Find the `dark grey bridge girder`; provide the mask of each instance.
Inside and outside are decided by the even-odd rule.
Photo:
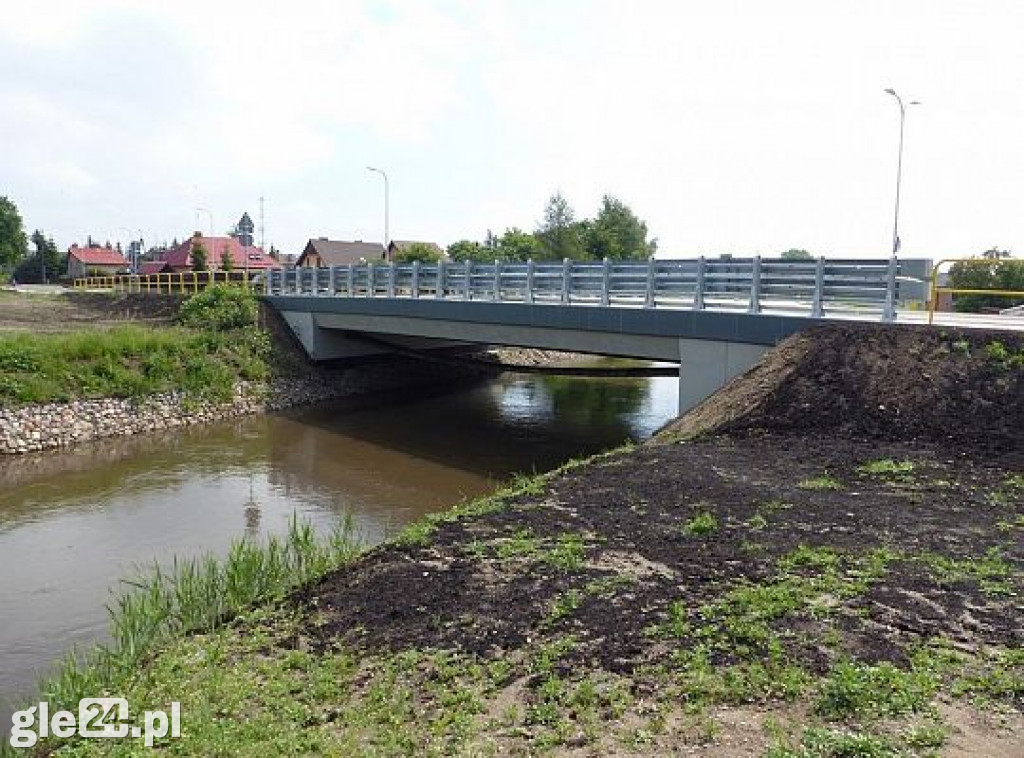
[[[796,316],[734,312],[563,305],[396,298],[342,298],[270,295],[266,300],[284,314],[309,314],[317,328],[388,335],[396,335],[599,353],[668,361],[680,361],[680,340],[703,340],[769,347],[798,331],[822,322],[818,319]]]

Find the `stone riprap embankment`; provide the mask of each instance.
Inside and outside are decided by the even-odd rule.
[[[65,447],[102,438],[142,434],[362,395],[465,379],[480,372],[471,368],[462,370],[398,359],[389,362],[329,372],[312,369],[309,375],[274,379],[265,383],[238,383],[231,400],[224,402],[205,400],[176,391],[139,398],[98,398],[0,409],[0,455],[20,454]]]

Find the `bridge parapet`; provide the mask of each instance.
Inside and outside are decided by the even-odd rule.
[[[480,263],[443,261],[438,264],[366,264],[316,268],[293,268],[268,271],[265,288],[268,295],[364,298],[428,298],[445,300],[706,310],[752,313],[803,313],[814,318],[846,314],[894,322],[898,305],[925,300],[930,260],[867,259],[841,259],[789,260],[753,258],[712,259],[701,257],[693,260],[509,262]]]

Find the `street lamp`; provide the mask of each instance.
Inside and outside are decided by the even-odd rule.
[[[893,238],[893,247],[892,252],[894,256],[900,250],[900,239],[898,233],[898,224],[899,216],[902,157],[904,137],[904,126],[906,111],[906,106],[922,104],[918,101],[911,101],[905,105],[903,101],[893,88],[886,88],[884,91],[895,98],[900,108],[900,130],[896,186],[895,208]]]
[[[389,234],[389,184],[388,177],[385,171],[376,167],[366,166],[367,170],[380,174],[384,180],[384,249],[386,257],[390,241]]]
[[[213,217],[211,212],[205,208],[200,207],[196,207],[197,219],[197,226],[198,224],[198,214],[202,212],[207,214],[209,221],[210,234],[211,238],[214,236],[214,224]]]

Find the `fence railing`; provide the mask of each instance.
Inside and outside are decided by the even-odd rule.
[[[316,268],[288,268],[269,271],[265,280],[265,293],[280,296],[427,298],[450,300],[587,305],[682,308],[760,313],[767,311],[799,311],[816,318],[845,311],[860,314],[876,312],[883,321],[894,321],[898,303],[909,298],[901,289],[912,283],[915,292],[923,292],[926,286],[920,278],[900,276],[901,263],[896,259],[819,259],[795,261],[762,258],[581,262],[577,261],[508,263],[441,262],[437,264],[363,264]]]
[[[77,290],[109,290],[117,292],[138,292],[158,294],[184,294],[195,293],[217,284],[232,284],[256,291],[265,285],[256,279],[258,275],[251,271],[247,274],[243,271],[191,271],[186,272],[139,275],[117,275],[79,278],[73,281],[73,288]]]

